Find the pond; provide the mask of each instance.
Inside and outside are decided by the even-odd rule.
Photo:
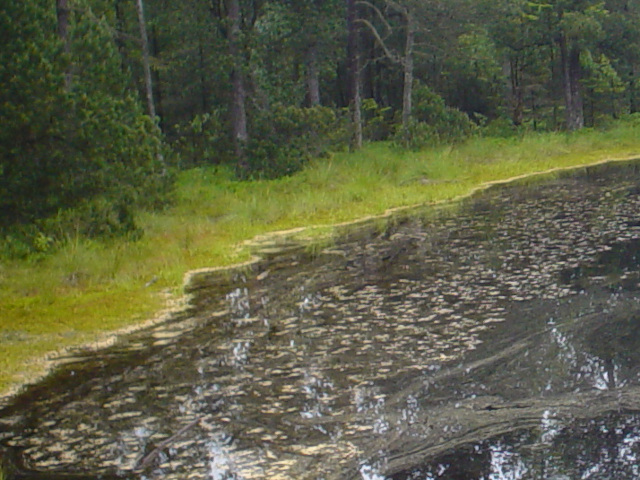
[[[192,299],[188,308],[163,324],[120,339],[117,345],[100,352],[66,358],[64,365],[42,383],[32,386],[0,411],[0,445],[14,479],[230,479],[389,480],[440,479],[478,480],[639,478],[640,463],[640,166],[632,162],[588,169],[545,181],[494,188],[458,204],[445,207],[427,207],[345,233],[339,243],[312,251],[286,242],[254,266],[228,273],[205,272],[195,275],[188,289]]]

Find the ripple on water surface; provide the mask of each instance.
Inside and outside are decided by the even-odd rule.
[[[168,323],[123,339],[117,346],[97,355],[69,360],[58,374],[28,391],[2,412],[0,439],[14,458],[19,478],[68,478],[72,473],[87,478],[238,479],[414,479],[637,478],[639,389],[640,313],[639,301],[640,196],[635,165],[603,168],[534,185],[494,189],[456,208],[426,209],[392,221],[386,229],[360,229],[329,249],[312,254],[299,249],[271,255],[260,265],[228,275],[201,274],[190,287],[194,296],[191,308]]]

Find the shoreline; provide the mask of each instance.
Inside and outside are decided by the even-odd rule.
[[[208,267],[190,270],[184,273],[180,289],[182,293],[176,296],[166,291],[157,293],[166,297],[164,301],[165,307],[149,318],[140,322],[136,322],[123,328],[95,335],[96,339],[49,352],[43,356],[31,358],[26,364],[37,371],[24,375],[24,380],[16,382],[0,392],[0,408],[4,408],[17,396],[30,386],[38,383],[49,375],[58,367],[65,363],[63,357],[83,352],[94,352],[114,345],[123,336],[160,325],[169,321],[188,307],[191,295],[185,292],[198,276],[218,274],[249,267],[258,263],[265,258],[259,254],[260,247],[277,246],[279,241],[289,239],[295,235],[317,229],[325,229],[332,232],[331,237],[335,237],[336,229],[353,227],[377,220],[387,219],[399,213],[422,208],[451,204],[465,200],[494,187],[508,185],[519,181],[538,177],[542,178],[555,173],[567,173],[581,169],[640,160],[640,153],[619,158],[605,158],[577,165],[560,167],[518,175],[504,179],[489,181],[477,185],[465,193],[450,199],[404,205],[387,209],[383,213],[376,215],[368,215],[352,220],[328,225],[324,224],[310,225],[260,234],[237,245],[236,249],[251,248],[257,249],[258,253],[252,255],[250,259],[233,265]],[[313,243],[314,238],[310,237],[295,238],[295,242],[300,244]]]

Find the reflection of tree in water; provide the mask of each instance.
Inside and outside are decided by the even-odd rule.
[[[541,342],[539,355],[546,358],[546,370],[548,381],[547,390],[554,390],[563,383],[577,387],[583,386],[600,390],[611,390],[627,386],[638,381],[640,372],[640,314],[636,306],[621,301],[617,306],[609,306],[606,311],[577,317],[575,322],[563,325],[551,324],[548,333],[550,342]]]
[[[605,320],[593,329],[593,330],[586,338],[586,348],[592,353],[601,359],[606,363],[620,365],[620,366],[633,371],[637,371],[640,364],[640,312],[631,312],[624,316]]]
[[[580,353],[584,358],[580,371],[584,374],[591,374],[596,388],[602,390],[606,389],[610,390],[628,385],[629,381],[637,380],[639,372],[640,360],[640,314],[636,311],[619,313],[614,317],[606,315],[600,315],[591,321],[580,324],[577,328],[582,330],[583,340],[577,344],[584,350]]]
[[[581,479],[616,480],[637,479],[640,475],[640,414],[621,416],[615,412],[600,418],[583,421],[567,427],[560,427],[550,441],[543,421],[540,429],[521,431],[479,443],[465,445],[454,452],[440,457],[427,465],[395,474],[390,480],[527,480],[532,479],[560,480]]]
[[[571,478],[596,479],[637,479],[639,474],[638,459],[640,452],[640,427],[638,414],[621,416],[617,413],[612,413],[607,416],[578,423],[562,430],[548,449],[555,466],[565,469],[566,473],[571,473]]]
[[[637,441],[615,426],[606,429],[605,447],[597,448],[603,432],[583,421],[587,434],[563,426],[560,419],[598,416],[612,409],[622,396],[637,405],[639,345],[638,249],[640,197],[625,193],[638,179],[625,173],[594,189],[582,181],[564,180],[518,194],[520,189],[489,192],[482,201],[431,216],[400,218],[384,231],[366,228],[317,253],[284,252],[228,278],[205,272],[193,277],[189,290],[194,299],[184,317],[131,339],[136,356],[124,361],[128,349],[106,352],[100,359],[124,358],[107,369],[75,364],[55,381],[57,389],[70,384],[76,389],[53,400],[53,391],[20,404],[16,411],[27,413],[2,441],[23,450],[26,461],[35,468],[77,472],[130,471],[143,450],[197,420],[192,430],[172,446],[158,469],[164,479],[360,478],[364,480],[401,479],[573,479],[578,464],[586,478],[608,478],[600,473],[634,455]],[[436,456],[439,461],[420,470],[413,465]],[[120,438],[122,446],[114,456],[112,437]],[[562,448],[561,436],[574,447]],[[623,197],[608,195],[614,187]]]
[[[589,373],[599,369],[600,373],[594,376],[597,382],[594,386],[600,389],[612,389],[626,385],[628,379],[637,378],[637,371],[640,364],[640,313],[636,308],[631,311],[619,312],[616,316],[604,314],[587,318],[586,322],[578,327],[580,331],[576,334],[584,338],[582,347],[587,358],[583,363],[590,364],[592,368],[582,366],[581,371]],[[615,244],[598,255],[594,262],[563,273],[574,284],[588,288],[593,282],[603,282],[613,291],[612,300],[624,291],[635,291],[640,287],[639,276],[640,240],[634,238],[628,241]]]
[[[626,384],[626,380],[621,379],[620,368],[609,355],[601,356],[596,352],[590,352],[591,341],[585,341],[581,336],[577,337],[573,334],[568,334],[555,327],[549,332],[554,345],[558,350],[558,360],[550,363],[549,371],[550,373],[555,362],[557,371],[549,379],[549,387],[555,378],[560,379],[564,377],[575,378],[578,384],[585,380],[589,386],[599,390],[610,390]]]

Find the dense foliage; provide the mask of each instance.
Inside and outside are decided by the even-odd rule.
[[[164,0],[27,0],[23,2],[2,1],[0,8],[0,176],[0,227],[10,251],[42,249],[71,234],[110,235],[135,232],[135,210],[165,202],[171,182],[167,170],[206,164],[231,164],[239,178],[275,177],[299,170],[310,158],[366,140],[390,140],[400,148],[420,148],[425,145],[456,141],[479,133],[504,136],[527,130],[577,129],[605,124],[610,119],[636,112],[640,107],[640,3],[629,0],[348,0],[185,0],[177,3]]]
[[[287,109],[304,127],[307,107],[328,106],[341,121],[332,129],[332,138],[322,144],[336,149],[348,142],[356,130],[353,122],[360,121],[365,140],[393,139],[397,145],[417,148],[429,143],[456,140],[489,125],[488,131],[504,135],[524,129],[573,129],[596,125],[637,110],[639,101],[640,43],[640,4],[627,0],[407,0],[381,0],[346,2],[335,0],[230,0],[171,2],[147,0],[155,66],[155,93],[164,131],[171,142],[181,148],[183,165],[234,162],[243,176],[269,176],[287,173],[303,164],[309,153],[284,132],[280,114]],[[350,88],[353,62],[358,63],[360,101],[358,120],[349,117],[355,98]],[[347,6],[353,4],[356,21],[347,23]],[[134,28],[133,11],[129,5],[128,21],[120,22]],[[201,118],[208,119],[209,129],[199,129]],[[128,59],[135,70],[135,58]]]
[[[142,114],[137,95],[130,92],[127,76],[122,72],[118,54],[109,38],[108,25],[93,15],[89,6],[78,3],[77,20],[73,27],[73,40],[67,52],[62,39],[55,34],[55,16],[49,1],[6,2],[0,13],[0,30],[4,47],[0,52],[0,172],[2,180],[0,187],[0,227],[4,232],[5,248],[15,255],[49,248],[51,243],[72,234],[97,235],[116,235],[135,231],[134,214],[136,207],[153,206],[164,201],[169,185],[161,160],[162,150],[159,134],[149,118]]]

